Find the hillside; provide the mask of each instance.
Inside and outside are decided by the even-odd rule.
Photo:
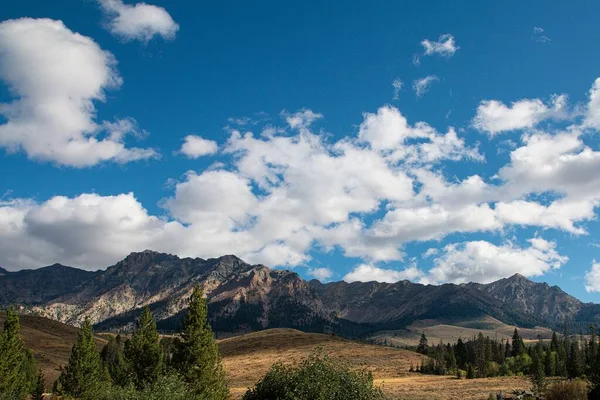
[[[59,366],[67,364],[72,347],[76,340],[77,336],[78,328],[73,327],[59,322],[36,316],[20,315],[21,334],[27,347],[32,350],[40,368],[44,374],[48,385],[50,385],[58,378],[59,372]],[[107,341],[103,339],[97,336],[97,343],[99,350]],[[5,313],[0,313],[0,330],[1,332],[6,315]]]
[[[460,326],[461,322],[491,318],[509,326],[534,329],[539,326],[562,330],[566,320],[574,333],[600,322],[600,305],[583,303],[562,291],[559,287],[530,281],[518,274],[486,285],[474,283],[464,284],[422,285],[405,280],[394,283],[362,282],[332,282],[306,281],[294,272],[271,269],[263,265],[251,265],[231,254],[213,259],[187,258],[147,250],[132,254],[104,271],[88,272],[58,264],[34,270],[0,273],[0,306],[16,303],[32,313],[77,326],[88,316],[98,329],[105,331],[129,330],[142,307],[148,305],[156,316],[159,328],[164,332],[175,330],[187,305],[187,299],[194,285],[199,284],[208,296],[210,319],[215,331],[223,336],[274,328],[295,328],[306,332],[333,333],[349,338],[365,337],[383,331],[401,331],[417,323],[434,320],[443,325]]]
[[[411,364],[415,365],[421,362],[421,355],[410,351],[394,349],[387,347],[363,344],[329,335],[305,333],[291,329],[272,329],[230,338],[219,341],[219,346],[233,393],[240,394],[262,377],[273,363],[280,362],[291,364],[297,363],[308,356],[318,347],[333,359],[341,361],[354,368],[360,369],[365,368],[373,373],[375,377],[380,378],[406,375]]]

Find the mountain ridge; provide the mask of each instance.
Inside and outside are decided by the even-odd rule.
[[[600,321],[600,305],[582,302],[555,286],[531,281],[519,274],[487,284],[471,283],[462,284],[424,285],[405,280],[394,283],[364,282],[338,282],[322,283],[317,280],[304,280],[296,272],[269,268],[260,264],[252,265],[232,254],[210,259],[194,258],[180,258],[175,255],[147,250],[133,253],[105,270],[90,272],[58,264],[34,270],[0,273],[0,305],[17,304],[25,311],[77,326],[88,316],[98,328],[105,330],[129,330],[143,306],[149,306],[157,317],[159,327],[166,331],[175,329],[187,304],[187,299],[195,284],[200,284],[209,299],[209,311],[212,324],[217,332],[246,332],[270,328],[292,328],[315,332],[333,332],[345,336],[361,336],[383,329],[401,329],[420,319],[457,320],[488,315],[508,324],[526,327],[543,326],[558,329],[568,320],[572,329],[582,329]]]

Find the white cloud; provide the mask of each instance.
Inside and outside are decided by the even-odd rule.
[[[333,271],[331,269],[322,267],[323,268],[311,268],[308,270],[308,274],[313,277],[321,281],[321,282],[325,282],[329,280],[333,275]]]
[[[0,114],[6,118],[6,122],[0,126],[0,145],[10,152],[22,150],[31,158],[76,167],[86,167],[105,161],[126,162],[157,157],[157,153],[153,149],[131,148],[125,147],[124,138],[128,133],[138,137],[144,135],[132,118],[113,122],[96,122],[95,101],[105,101],[105,90],[120,87],[122,80],[116,70],[116,62],[112,54],[102,50],[92,39],[72,32],[59,21],[25,18],[0,22],[0,79],[6,82],[15,99],[8,103],[0,104]]]
[[[597,78],[591,88],[589,92],[589,102],[586,109],[585,118],[583,125],[586,128],[592,128],[600,131],[600,78]]]
[[[526,99],[513,102],[510,107],[499,101],[495,100],[489,100],[481,102],[477,109],[477,113],[473,120],[473,126],[480,131],[486,132],[492,136],[502,132],[532,128],[542,121],[551,118],[559,119],[566,117],[567,109],[567,96],[563,94],[559,96],[553,96],[550,105],[545,104],[539,99]]]
[[[363,282],[375,281],[379,282],[394,283],[403,280],[413,280],[422,277],[424,273],[415,266],[412,266],[402,270],[383,269],[372,265],[362,264],[356,267],[350,272],[344,276],[343,280],[349,283],[358,281]]]
[[[184,138],[184,142],[181,147],[180,152],[190,158],[196,159],[202,156],[214,154],[218,151],[218,145],[215,141],[202,138],[202,137],[193,135],[189,135]]]
[[[290,114],[285,111],[282,112],[282,116],[284,117],[290,128],[295,129],[306,129],[315,121],[322,118],[322,114],[316,113],[309,109],[304,109],[297,112]]]
[[[475,282],[488,283],[518,273],[527,277],[542,275],[551,270],[559,268],[568,261],[568,257],[560,255],[556,250],[556,243],[539,238],[529,239],[530,246],[526,248],[521,248],[510,243],[498,246],[486,241],[474,241],[458,244],[447,245],[442,250],[442,254],[434,260],[435,267],[430,270],[428,276],[422,280],[428,283],[451,282],[458,283]]]
[[[440,79],[434,75],[430,75],[413,81],[413,89],[415,92],[417,97],[421,97],[428,92],[431,85]]]
[[[427,39],[423,40],[421,43],[425,50],[424,55],[438,55],[446,57],[452,57],[460,47],[456,45],[454,37],[450,34],[444,34],[439,37],[438,41],[431,41]]]
[[[392,82],[393,92],[393,100],[398,100],[399,98],[399,94],[404,85],[403,81],[401,79],[397,78]]]
[[[127,41],[132,40],[139,40],[144,42],[148,42],[155,36],[160,36],[168,40],[174,39],[179,27],[168,12],[164,8],[144,3],[143,2],[132,5],[125,4],[120,0],[98,0],[101,7],[108,19],[107,26],[108,30],[115,36]]]
[[[600,262],[596,262],[596,260],[594,260],[590,269],[586,272],[585,277],[585,287],[586,291],[594,293],[596,292],[600,292]]]

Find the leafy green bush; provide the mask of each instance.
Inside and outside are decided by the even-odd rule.
[[[256,386],[248,390],[242,400],[376,400],[386,399],[381,390],[373,386],[373,378],[371,374],[365,371],[355,372],[340,364],[332,362],[329,358],[318,351],[310,356],[297,367],[275,364]]]
[[[94,393],[89,393],[84,397],[92,400],[162,400],[166,399],[173,400],[191,400],[196,398],[188,389],[186,385],[180,377],[173,374],[168,375],[160,375],[155,382],[147,386],[142,390],[138,390],[132,385],[125,388],[115,385],[107,384],[103,387]]]
[[[546,392],[545,399],[548,400],[587,400],[588,389],[587,385],[584,381],[580,380],[573,380],[569,381],[565,381],[559,382],[551,386]]]

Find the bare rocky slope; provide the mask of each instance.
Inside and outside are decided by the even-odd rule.
[[[56,264],[45,268],[15,272],[0,271],[0,306],[16,304],[26,311],[76,326],[88,316],[99,330],[129,329],[142,307],[149,305],[159,321],[159,328],[165,331],[176,329],[193,286],[198,283],[208,295],[210,317],[215,330],[222,333],[243,332],[283,327],[315,332],[331,332],[350,337],[360,336],[384,329],[402,329],[416,320],[431,319],[454,321],[489,315],[505,323],[524,327],[543,326],[561,329],[567,320],[572,329],[581,329],[599,321],[600,305],[583,303],[554,286],[533,282],[519,275],[485,285],[473,283],[460,285],[448,284],[437,286],[401,281],[393,284],[372,282],[336,282],[325,284],[315,280],[305,281],[294,272],[271,269],[263,265],[251,265],[232,255],[212,259],[184,258],[146,250],[128,255],[125,259],[103,271],[89,272]]]

